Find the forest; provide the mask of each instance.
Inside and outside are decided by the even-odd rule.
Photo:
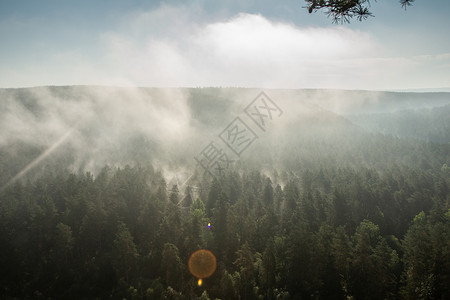
[[[303,90],[271,90],[265,91],[284,112],[265,132],[257,132],[258,138],[231,166],[218,176],[212,176],[198,165],[193,158],[236,116],[242,116],[242,110],[260,92],[252,89],[196,89],[178,90],[144,89],[138,90],[91,87],[52,87],[44,89],[4,89],[0,91],[0,207],[0,294],[2,299],[450,299],[450,142],[447,131],[449,119],[444,116],[450,102],[448,93],[430,94]],[[201,283],[188,270],[188,259],[197,249],[208,249],[216,256],[217,269]],[[84,118],[81,125],[72,125],[80,116]],[[418,120],[423,120],[419,130],[413,129]],[[170,101],[183,104],[172,107]],[[182,125],[171,124],[176,118]]]

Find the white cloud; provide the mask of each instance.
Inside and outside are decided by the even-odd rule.
[[[146,26],[139,35],[136,31],[137,26],[132,23],[133,33],[131,38],[122,32],[110,33],[102,38],[108,45],[109,53],[104,63],[112,67],[114,74],[121,74],[134,85],[161,86],[247,86],[270,87],[296,87],[323,86],[340,78],[346,78],[348,68],[336,69],[332,66],[350,60],[362,58],[375,52],[378,46],[367,34],[341,27],[319,28],[299,28],[290,24],[272,22],[260,15],[242,14],[223,22],[216,22],[200,26],[188,26],[189,30],[180,29],[181,34],[177,36],[173,34],[182,24],[176,22],[167,30],[171,32],[166,37],[159,32],[153,37]],[[145,14],[136,18],[138,24],[146,24],[145,17],[152,18],[153,14]],[[166,18],[161,17],[161,12],[155,13],[159,20],[170,20],[173,16],[173,11],[169,10]],[[146,37],[145,41],[137,40],[135,36]]]
[[[387,57],[383,55],[389,47],[380,43],[368,33],[339,26],[321,27],[299,27],[293,24],[272,21],[261,15],[240,14],[226,20],[213,20],[194,5],[189,6],[175,6],[163,5],[157,9],[145,12],[135,11],[118,20],[118,29],[100,34],[99,41],[104,53],[97,59],[77,52],[54,56],[45,61],[28,66],[24,72],[19,73],[7,68],[0,71],[0,75],[3,79],[2,86],[11,86],[11,81],[33,82],[37,85],[90,84],[166,87],[193,86],[232,86],[294,88],[391,89],[450,86],[449,54],[415,57]]]
[[[423,87],[448,86],[449,76],[442,73],[437,80],[433,74],[432,65],[444,61],[449,61],[448,55],[415,57],[382,57],[383,45],[378,44],[369,34],[339,26],[331,27],[300,28],[292,24],[271,21],[260,15],[240,14],[229,20],[193,25],[194,21],[184,12],[181,18],[184,22],[170,22],[167,35],[162,34],[160,25],[156,35],[152,36],[149,29],[144,26],[142,34],[137,34],[136,26],[131,24],[135,36],[143,36],[147,33],[145,42],[128,37],[123,32],[112,33],[106,40],[115,62],[119,62],[115,73],[122,74],[135,85],[158,86],[242,86],[288,88],[336,88],[369,89]],[[159,21],[172,20],[176,11],[166,8],[154,13]],[[145,18],[152,18],[153,14],[145,14],[137,17],[137,24],[147,24]],[[115,40],[124,40],[126,48]],[[175,34],[179,28],[179,35]]]

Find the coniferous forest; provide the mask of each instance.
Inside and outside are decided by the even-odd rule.
[[[296,91],[268,90],[268,94],[284,112],[265,132],[258,132],[258,140],[219,176],[211,176],[195,163],[194,157],[227,126],[259,92],[251,89],[198,89],[178,90],[144,89],[139,90],[78,87],[1,89],[0,190],[0,294],[2,299],[450,299],[450,146],[448,138],[449,119],[442,116],[450,101],[448,93],[432,94],[361,92],[336,92],[339,99],[329,100],[331,91],[301,90]],[[200,285],[188,268],[189,256],[198,249],[208,249],[216,256],[216,271]],[[184,117],[183,126],[174,128],[170,120]],[[420,130],[412,130],[424,113]],[[129,107],[125,108],[115,99],[124,99]],[[183,104],[168,107],[170,101]],[[337,108],[329,103],[342,104]]]

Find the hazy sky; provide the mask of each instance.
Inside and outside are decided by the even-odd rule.
[[[303,0],[239,0],[155,1],[83,0],[72,1],[50,0],[30,1],[0,0],[0,87],[22,87],[48,85],[71,85],[75,84],[168,87],[229,86],[279,88],[405,89],[450,87],[450,0],[418,0],[405,12],[396,0],[372,1],[372,11],[376,16],[362,23],[355,20],[351,24],[335,25],[322,13],[308,14]]]

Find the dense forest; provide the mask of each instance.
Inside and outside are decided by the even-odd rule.
[[[346,116],[349,120],[373,132],[379,132],[396,136],[406,136],[437,143],[447,143],[450,139],[450,105],[430,109],[410,110],[405,110],[392,113],[362,114]]]
[[[251,89],[129,90],[106,90],[102,88],[63,87],[59,88],[1,90],[0,155],[0,292],[2,299],[450,299],[450,142],[442,129],[446,120],[439,106],[448,111],[449,96],[445,93],[425,94],[301,90],[297,91],[272,90],[267,92],[285,112],[264,132],[258,132],[258,140],[219,176],[211,176],[195,163],[194,158],[259,92]],[[198,249],[208,249],[216,256],[216,271],[200,285],[188,269],[189,256]],[[400,114],[406,109],[415,109],[411,117],[386,122],[388,114]],[[126,101],[98,100],[112,96],[128,99],[141,98],[152,100],[127,101],[129,108],[121,106]],[[408,129],[422,117],[426,121],[414,137]],[[169,100],[183,102],[183,106],[167,106]],[[82,114],[84,123],[70,127]],[[177,128],[170,120],[178,118],[182,125]],[[331,95],[345,100],[331,100]],[[361,114],[371,115],[366,120]]]

